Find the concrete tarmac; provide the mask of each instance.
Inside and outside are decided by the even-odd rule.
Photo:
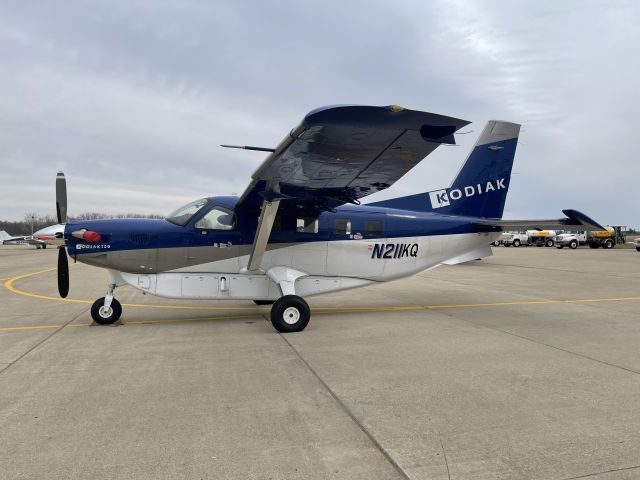
[[[70,302],[56,299],[56,249],[39,250],[26,246],[0,246],[0,363],[0,479],[437,479],[640,479],[640,254],[631,249],[606,250],[538,248],[496,248],[494,257],[462,265],[441,268],[392,283],[311,298],[312,320],[303,333],[280,335],[268,323],[268,307],[257,308],[250,302],[186,302],[145,296],[127,287],[115,293],[125,306],[121,326],[89,326],[91,302],[105,293],[107,278],[105,271],[79,264],[71,266]]]

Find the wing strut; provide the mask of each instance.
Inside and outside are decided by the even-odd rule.
[[[267,244],[275,219],[279,206],[280,198],[274,198],[269,201],[265,199],[262,203],[261,214],[258,222],[258,226],[254,240],[247,268],[248,271],[259,271]]]

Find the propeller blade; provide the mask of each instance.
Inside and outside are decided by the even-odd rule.
[[[58,171],[56,179],[56,208],[58,223],[66,223],[67,219],[67,196],[66,181],[63,171]]]
[[[58,289],[59,293],[62,298],[66,298],[68,294],[69,288],[69,269],[67,256],[64,247],[58,247]]]

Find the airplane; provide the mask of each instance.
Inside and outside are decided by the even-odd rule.
[[[274,148],[240,146],[235,148],[268,152],[242,195],[202,198],[186,204],[163,219],[116,219],[67,222],[66,179],[60,171],[56,181],[58,268],[58,290],[63,299],[69,292],[68,254],[76,261],[109,270],[110,279],[105,296],[94,301],[90,313],[96,324],[112,324],[120,318],[123,308],[114,295],[115,288],[128,285],[147,294],[170,298],[251,300],[260,305],[271,304],[270,320],[278,332],[301,332],[310,321],[310,309],[304,297],[376,284],[410,276],[445,263],[456,264],[491,255],[491,244],[504,230],[561,228],[565,230],[603,229],[601,225],[577,210],[563,210],[565,218],[546,220],[502,220],[520,128],[517,123],[489,120],[451,185],[441,189],[362,205],[361,199],[388,188],[441,145],[455,145],[455,133],[471,122],[447,116],[408,109],[398,106],[364,106],[342,105],[314,109]]]
[[[36,246],[37,249],[46,249],[49,240],[55,240],[55,233],[58,227],[55,224],[54,226],[46,227],[36,232],[32,235],[26,236],[11,236],[5,230],[0,231],[0,244],[12,245],[27,244]]]

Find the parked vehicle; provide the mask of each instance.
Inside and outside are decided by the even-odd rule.
[[[534,245],[540,247],[544,246],[549,247],[554,247],[555,243],[556,232],[552,230],[531,230],[526,232],[529,236],[529,244]]]
[[[519,247],[522,245],[529,245],[529,235],[525,232],[504,232],[504,238],[501,243],[506,247],[514,246],[515,247]]]
[[[582,231],[562,233],[556,236],[555,241],[557,248],[561,249],[566,246],[572,249],[576,248],[580,245],[587,245],[591,248],[603,248],[607,249],[614,248],[616,244],[624,243],[625,241],[621,227],[616,227],[606,226],[605,230],[597,231]]]
[[[527,230],[529,231],[511,232],[507,232],[503,234],[502,244],[507,247],[511,246],[518,247],[522,245],[532,246],[533,245],[541,247],[542,246],[552,247],[555,243],[556,232],[551,230]]]
[[[508,233],[502,233],[493,243],[492,241],[492,245],[497,247],[501,245],[505,239],[509,237],[511,235]]]
[[[580,231],[576,232],[572,232],[562,233],[556,236],[555,241],[557,249],[563,249],[565,246],[575,250],[579,245],[585,245],[587,241],[587,235],[585,231]]]
[[[636,250],[639,252],[640,252],[640,237],[637,237],[634,242]]]

